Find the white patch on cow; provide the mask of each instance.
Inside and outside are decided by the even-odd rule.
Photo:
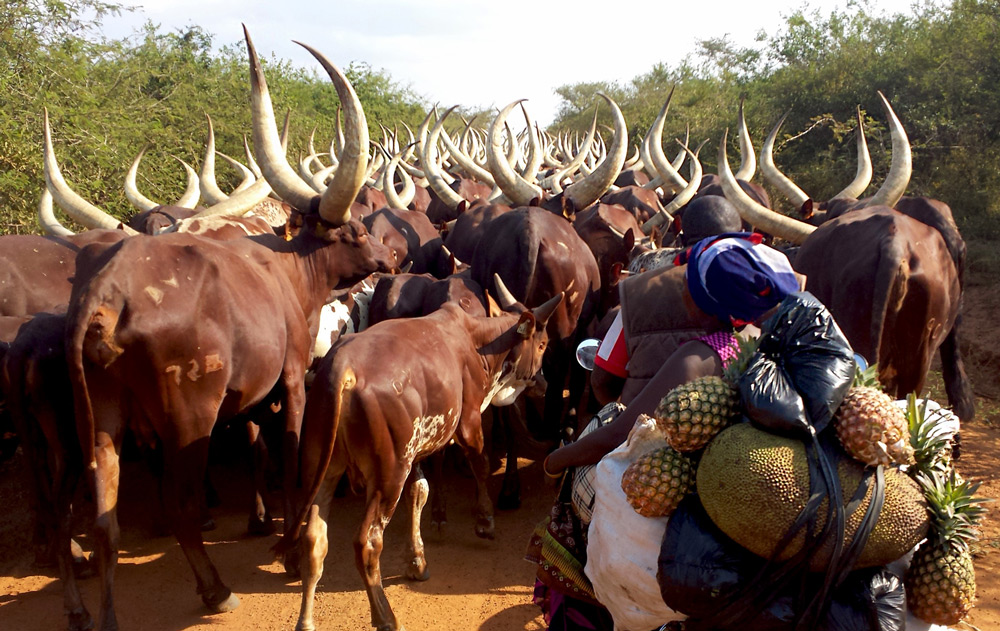
[[[186,375],[190,381],[195,382],[202,377],[200,370],[197,360],[192,359],[189,363],[190,364],[190,368],[186,374]]]
[[[494,377],[481,406],[481,412],[484,412],[488,406],[492,405],[500,407],[512,404],[518,395],[524,390],[527,385],[524,381],[515,379],[515,375],[505,361],[504,367]]]
[[[451,437],[450,429],[455,416],[452,409],[446,414],[419,416],[413,419],[413,431],[404,451],[404,457],[410,462],[422,455],[430,453],[444,446]]]
[[[564,249],[565,250],[569,250],[569,248],[567,244],[561,241],[557,241],[557,245]]]
[[[160,281],[166,285],[176,288],[178,288],[179,284],[175,276],[172,276],[168,279]]]
[[[204,370],[205,374],[218,371],[223,369],[224,364],[218,354],[210,354],[205,356],[205,363]]]
[[[637,256],[630,261],[628,268],[630,275],[635,275],[647,271],[673,266],[675,257],[679,254],[682,248],[659,248],[659,249],[643,253]]]
[[[164,292],[156,287],[151,286],[147,286],[144,290],[147,295],[151,298],[155,305],[159,306],[162,302]]]
[[[341,333],[346,325],[351,326],[350,312],[341,301],[334,301],[323,306],[321,310],[319,328],[312,352],[312,358],[320,358],[325,356],[332,346],[333,342]]]
[[[217,230],[227,226],[235,226],[241,229],[249,236],[257,233],[251,231],[248,226],[241,222],[231,220],[231,218],[224,216],[210,216],[212,217],[192,218],[184,219],[178,222],[177,232],[182,232],[193,235],[201,235],[211,231]]]
[[[172,365],[165,368],[165,373],[173,373],[175,385],[179,386],[181,381],[181,374],[182,368],[178,365]]]

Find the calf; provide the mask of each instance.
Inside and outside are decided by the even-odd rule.
[[[428,495],[426,482],[411,479],[412,465],[444,446],[454,437],[465,451],[477,481],[476,534],[487,539],[494,536],[493,510],[486,488],[488,461],[483,451],[482,413],[489,404],[512,399],[537,375],[547,342],[545,324],[563,298],[561,293],[531,312],[518,303],[495,317],[473,317],[451,302],[426,317],[384,321],[359,334],[342,337],[323,361],[309,395],[303,425],[302,479],[307,496],[292,530],[278,545],[278,552],[288,550],[298,536],[302,521],[308,520],[302,543],[303,600],[297,629],[313,629],[313,600],[327,550],[327,515],[336,484],[345,471],[366,489],[367,508],[354,544],[356,564],[366,586],[372,613],[372,624],[380,631],[395,631],[399,626],[383,591],[380,564],[384,530],[406,486],[412,516],[406,576],[423,581],[428,575],[419,528],[420,513]]]

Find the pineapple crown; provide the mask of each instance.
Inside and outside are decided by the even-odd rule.
[[[974,496],[981,483],[963,480],[953,468],[948,473],[936,472],[929,475],[921,473],[915,478],[922,488],[930,516],[932,532],[930,536],[934,543],[953,546],[962,551],[967,551],[970,543],[978,539],[978,525],[986,511],[982,504],[993,500]]]
[[[883,388],[878,379],[878,366],[876,362],[862,371],[860,366],[855,365],[855,372],[851,387],[870,387],[881,391]]]
[[[939,423],[945,415],[944,409],[938,408],[928,413],[928,399],[918,402],[915,393],[907,395],[906,417],[908,426],[910,443],[914,451],[915,464],[908,470],[913,477],[919,475],[930,476],[936,473],[945,476],[950,465],[950,457],[951,439],[947,432],[941,429]]]
[[[723,371],[723,379],[732,384],[736,384],[740,376],[746,369],[751,359],[758,349],[760,342],[760,338],[737,335],[735,337],[737,347],[737,351],[736,355]]]

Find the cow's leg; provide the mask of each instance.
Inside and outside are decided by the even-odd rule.
[[[89,474],[96,510],[93,531],[99,573],[101,578],[101,604],[99,628],[103,631],[112,631],[118,629],[113,600],[113,588],[115,569],[117,564],[120,536],[117,513],[118,486],[120,470],[119,456],[115,442],[106,431],[97,431],[95,437],[95,461],[90,465]]]
[[[299,524],[294,523],[299,512],[300,503],[295,492],[299,471],[299,438],[301,434],[303,416],[305,404],[305,388],[304,381],[305,367],[293,361],[288,361],[282,372],[282,381],[285,391],[281,412],[283,416],[284,430],[282,444],[283,478],[284,491],[283,498],[284,521],[283,536],[290,537]],[[298,546],[291,546],[285,551],[284,562],[286,573],[292,576],[297,576],[299,572]]]
[[[474,475],[477,485],[476,506],[474,510],[476,521],[475,532],[478,537],[490,539],[495,539],[495,525],[493,513],[493,505],[486,485],[489,474],[489,466],[488,457],[484,451],[484,440],[480,414],[477,409],[466,418],[461,419],[456,434],[456,438],[464,450]]]
[[[174,444],[164,443],[165,472],[164,487],[165,495],[165,506],[176,537],[196,577],[197,591],[208,608],[217,613],[231,611],[239,605],[239,600],[221,580],[216,569],[205,551],[201,533],[203,497],[203,482],[208,456],[210,430],[214,415],[208,420],[199,420],[191,422],[191,436],[183,437]]]
[[[407,472],[399,472],[399,481],[388,481],[380,488],[368,481],[367,508],[355,542],[356,563],[364,581],[370,602],[372,626],[378,631],[397,631],[401,629],[385,595],[380,567],[380,557],[383,545],[384,526],[389,522],[399,499]]]
[[[435,452],[427,458],[430,470],[430,479],[431,519],[432,528],[440,535],[447,524],[446,507],[446,499],[443,491],[445,451],[446,447]]]
[[[69,458],[62,448],[51,449],[50,468],[52,476],[53,501],[55,514],[57,518],[57,528],[55,532],[55,544],[60,575],[63,583],[64,599],[64,610],[67,616],[69,631],[83,631],[93,628],[93,622],[90,614],[84,605],[76,580],[77,567],[82,564],[76,562],[74,548],[80,548],[72,539],[72,515],[71,504],[79,479],[81,467],[78,459]]]
[[[421,535],[420,524],[422,511],[427,501],[429,486],[419,465],[414,465],[406,484],[404,492],[406,504],[410,510],[410,529],[407,548],[404,559],[407,564],[405,574],[409,579],[423,581],[429,578],[423,542]]]
[[[963,316],[959,313],[952,328],[942,342],[940,348],[941,365],[946,394],[954,412],[962,422],[968,422],[973,420],[975,413],[975,401],[970,382],[966,375],[959,345],[959,330]]]
[[[256,423],[248,422],[246,426],[248,439],[252,452],[252,463],[255,493],[255,499],[254,506],[248,520],[248,534],[256,536],[266,536],[274,533],[275,529],[270,511],[265,500],[267,491],[266,476],[268,457],[267,449],[260,428]]]
[[[497,504],[498,508],[502,510],[511,510],[519,508],[521,503],[520,496],[520,482],[517,467],[518,449],[517,440],[514,429],[512,415],[524,413],[522,397],[518,397],[514,404],[500,408],[494,408],[495,419],[502,424],[506,451],[506,460],[502,485]]]
[[[316,588],[323,572],[325,558],[328,551],[328,531],[327,522],[331,508],[334,492],[342,472],[342,468],[340,473],[332,472],[324,481],[308,513],[307,524],[300,540],[302,561],[301,565],[303,592],[299,618],[295,631],[314,631],[316,627],[313,620],[313,613]]]

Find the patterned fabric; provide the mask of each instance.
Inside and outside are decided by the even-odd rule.
[[[735,359],[738,353],[739,347],[735,334],[730,331],[719,331],[695,338],[704,343],[714,350],[718,355],[721,361],[723,368],[727,368],[731,362]]]
[[[595,489],[593,484],[596,468],[596,464],[577,467],[573,476],[572,489],[572,505],[576,514],[585,525],[589,525],[591,519],[595,498]],[[617,402],[611,402],[598,412],[579,435],[578,440],[598,428],[608,424],[616,418],[621,412],[625,410],[625,406]]]

